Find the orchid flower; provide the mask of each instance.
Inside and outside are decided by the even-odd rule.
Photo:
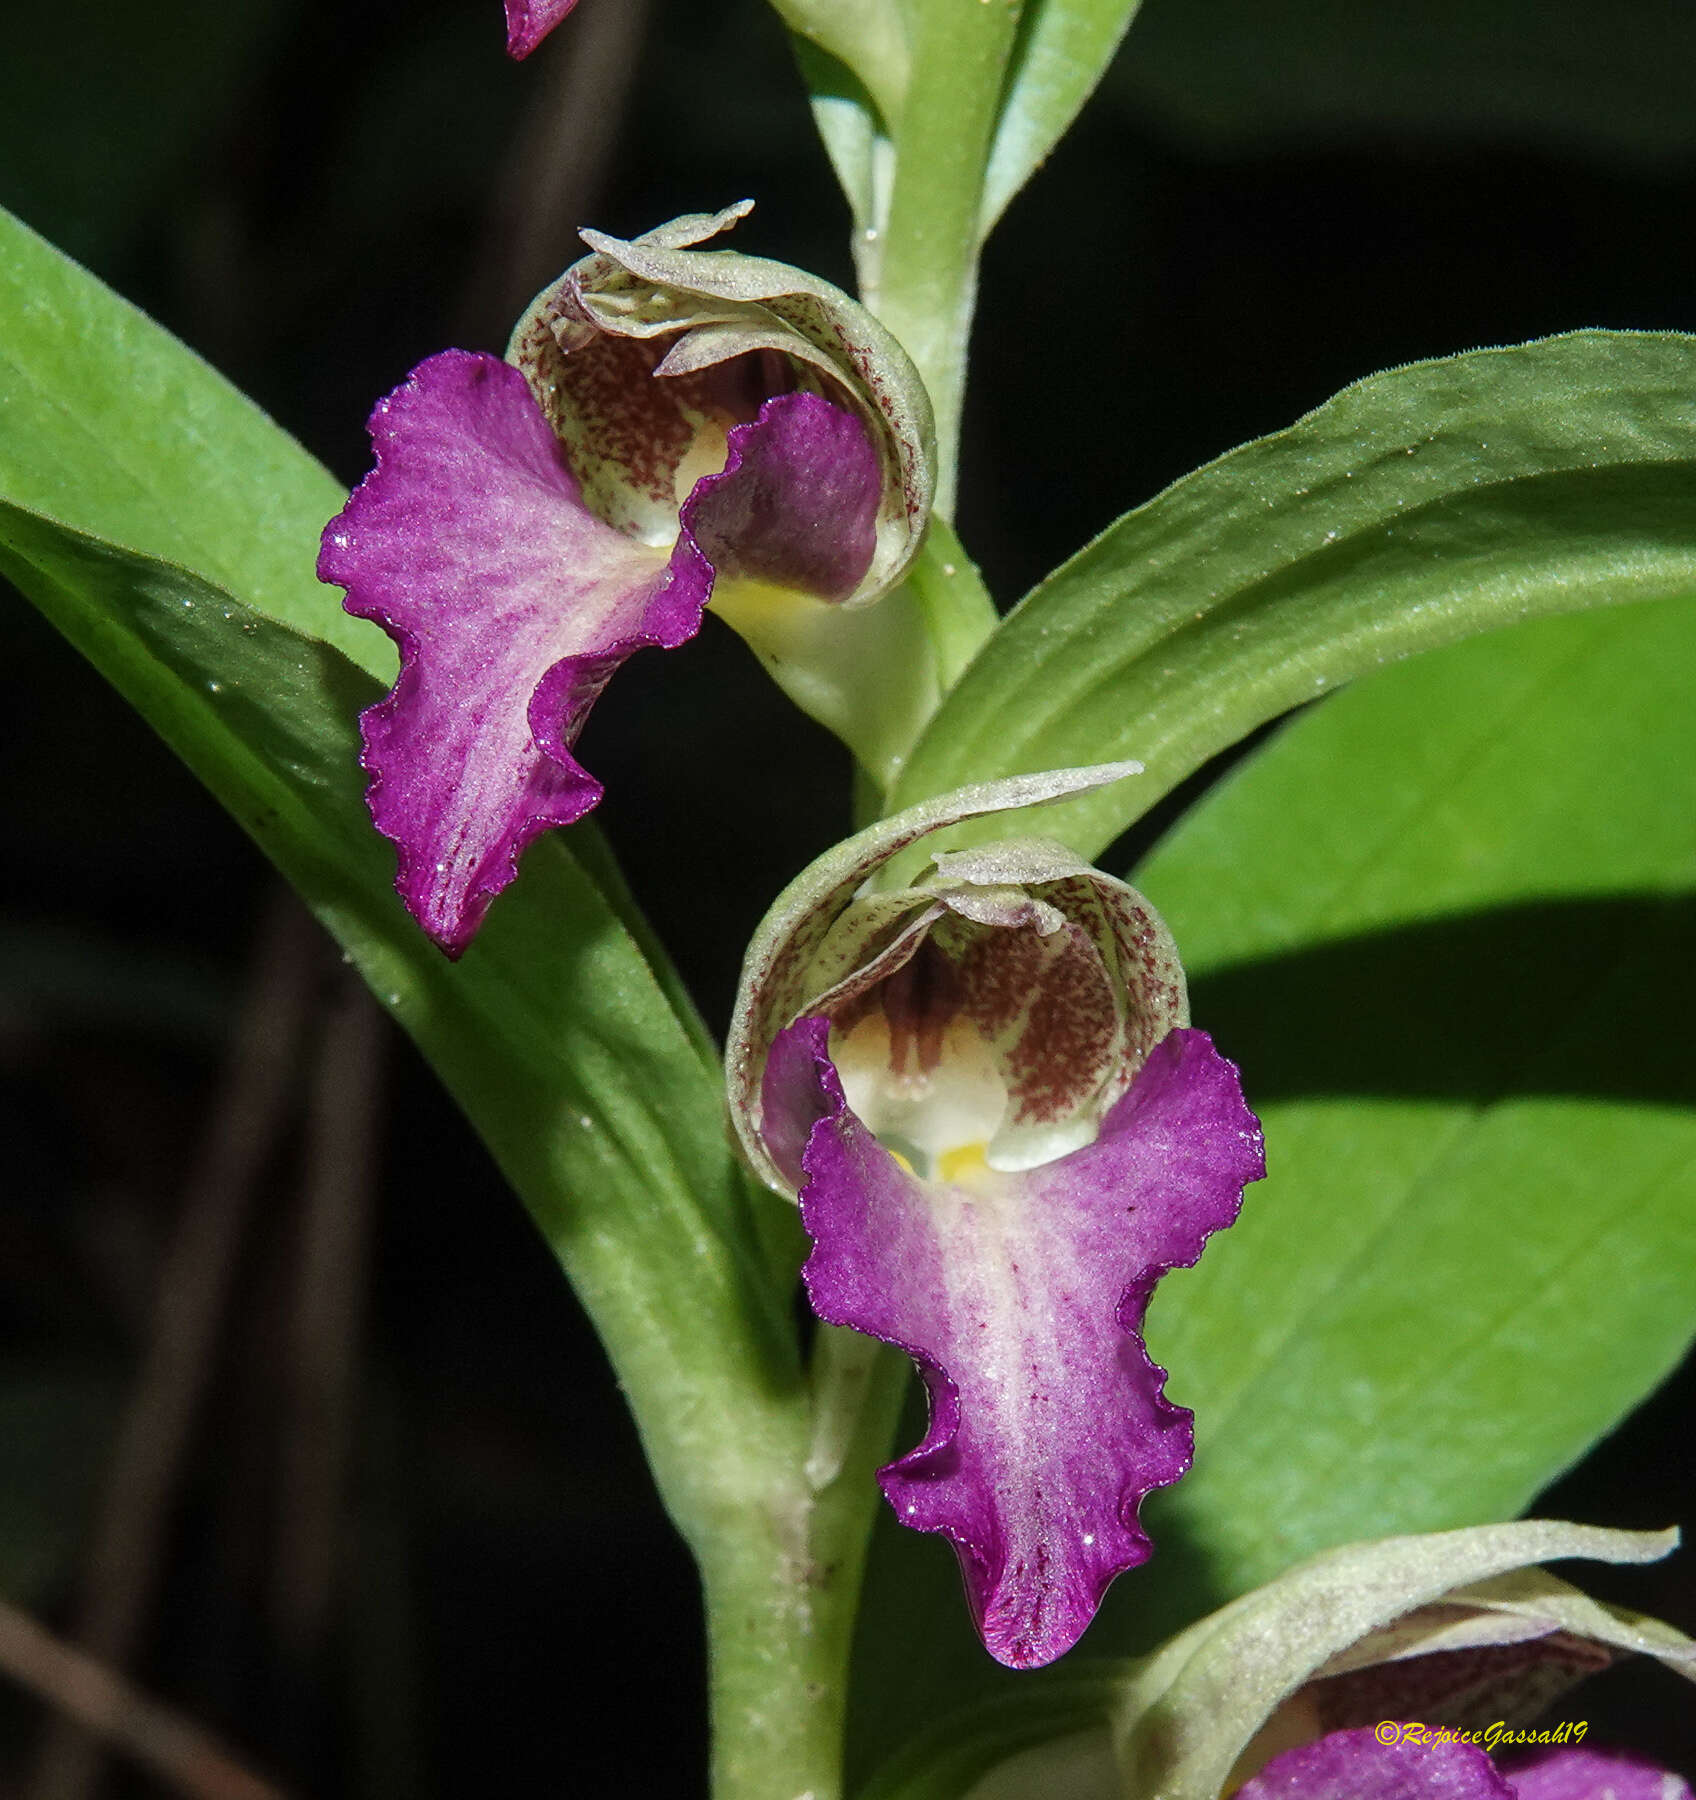
[[[894,687],[859,620],[900,580],[919,549],[931,502],[931,427],[924,392],[901,350],[868,313],[828,284],[774,262],[693,248],[745,216],[747,203],[713,217],[684,217],[629,242],[585,231],[592,252],[536,299],[515,332],[506,360],[451,349],[427,359],[371,416],[376,466],[324,532],[319,577],[347,588],[347,610],[381,625],[401,647],[396,687],[361,719],[372,819],[399,848],[398,890],[416,919],[451,957],[462,953],[532,837],[590,811],[602,790],[572,754],[589,709],[620,663],[641,646],[674,647],[694,635],[709,599],[828,710],[855,711],[823,663],[851,663],[850,685]]]
[[[729,1051],[732,1114],[751,1164],[777,1190],[796,1195],[814,1247],[802,1273],[816,1313],[900,1347],[918,1362],[931,1402],[924,1442],[881,1472],[881,1486],[902,1523],[952,1540],[977,1628],[990,1652],[1010,1667],[1036,1667],[1068,1650],[1088,1624],[1110,1580],[1151,1554],[1137,1514],[1144,1495],[1181,1477],[1192,1455],[1191,1415],[1170,1402],[1139,1335],[1145,1306],[1159,1276],[1196,1259],[1207,1236],[1235,1219],[1243,1186],[1263,1173],[1260,1135],[1232,1068],[1188,1022],[1182,972],[1166,928],[1144,898],[1051,842],[1027,838],[933,858],[932,872],[907,888],[878,889],[891,861],[923,834],[966,817],[1044,801],[1122,777],[1137,765],[1114,765],[969,789],[885,822],[822,859],[780,899],[751,947]]]
[[[1114,1681],[1103,1727],[1019,1753],[996,1766],[971,1787],[969,1800],[1043,1800],[1061,1787],[1076,1800],[1224,1800],[1664,1800],[1693,1800],[1683,1780],[1630,1754],[1589,1743],[1583,1721],[1547,1709],[1579,1683],[1623,1656],[1645,1655],[1696,1681],[1696,1643],[1658,1621],[1599,1604],[1535,1563],[1567,1557],[1642,1564],[1668,1554],[1678,1534],[1622,1532],[1549,1521],[1527,1521],[1353,1545],[1321,1554],[1202,1620]]]

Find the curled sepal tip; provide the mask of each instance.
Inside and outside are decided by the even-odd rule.
[[[1596,1602],[1535,1563],[1540,1558],[1585,1557],[1616,1563],[1653,1562],[1676,1546],[1677,1532],[1637,1533],[1534,1520],[1345,1546],[1323,1553],[1225,1606],[1106,1681],[1101,1699],[1113,1725],[1028,1749],[988,1767],[969,1800],[1035,1800],[1061,1787],[1077,1800],[1118,1800],[1127,1793],[1171,1800],[1552,1800],[1692,1800],[1687,1783],[1630,1753],[1595,1743],[1577,1707],[1552,1705],[1573,1686],[1622,1657],[1644,1654],[1687,1679],[1696,1679],[1696,1644],[1662,1622]]]
[[[813,467],[831,501],[814,509],[808,528],[762,501],[768,552],[720,562],[712,609],[742,636],[794,702],[845,740],[863,764],[885,781],[940,699],[943,680],[919,601],[902,585],[922,547],[934,496],[935,436],[929,400],[908,356],[876,318],[831,284],[781,263],[702,245],[735,225],[750,209],[744,202],[714,215],[691,215],[630,240],[591,230],[581,234],[593,252],[537,297],[512,336],[508,357],[525,372],[584,478],[592,504],[623,528],[650,537],[672,528],[685,484],[757,400],[781,392],[809,393],[838,411],[842,424],[830,470],[818,451]],[[821,537],[824,556],[805,553],[808,530]]]

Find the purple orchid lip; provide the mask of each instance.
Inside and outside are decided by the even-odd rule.
[[[1692,1800],[1691,1788],[1678,1776],[1634,1756],[1556,1743],[1497,1760],[1481,1746],[1492,1739],[1488,1730],[1445,1729],[1415,1721],[1386,1719],[1373,1726],[1337,1731],[1281,1754],[1237,1790],[1237,1800]]]
[[[1235,1220],[1244,1184],[1264,1173],[1258,1126],[1244,1104],[1235,1070],[1199,1031],[1173,1030],[1158,1044],[1089,1144],[1046,1164],[1013,1172],[993,1169],[978,1155],[941,1159],[942,1178],[924,1178],[877,1140],[851,1109],[830,1050],[830,1022],[809,1016],[778,1035],[766,1068],[763,1109],[775,1159],[800,1162],[802,1218],[816,1245],[802,1273],[817,1314],[895,1344],[918,1362],[931,1398],[931,1424],[922,1443],[881,1472],[882,1488],[903,1524],[949,1537],[956,1551],[974,1618],[989,1652],[1012,1668],[1040,1667],[1072,1646],[1090,1621],[1109,1582],[1152,1552],[1137,1515],[1146,1493],[1180,1478],[1191,1459],[1191,1415],[1164,1398],[1164,1377],[1139,1337],[1146,1302],[1162,1273],[1195,1261],[1207,1236]]]
[[[572,12],[578,0],[504,0],[507,32],[507,53],[516,60],[522,60],[532,53],[554,28]]]
[[[1693,1800],[1691,1785],[1677,1774],[1625,1752],[1597,1750],[1580,1746],[1534,1750],[1498,1758],[1498,1764],[1518,1800]]]
[[[401,647],[402,669],[391,695],[362,715],[363,763],[373,777],[368,797],[375,825],[399,847],[397,889],[415,918],[449,956],[461,955],[537,833],[579,819],[601,799],[601,786],[578,764],[572,750],[589,710],[619,664],[641,647],[675,647],[694,635],[718,575],[838,592],[856,582],[871,554],[871,521],[881,489],[876,456],[857,418],[811,392],[779,394],[723,437],[722,466],[700,476],[678,513],[676,541],[667,549],[620,533],[589,509],[578,478],[521,372],[492,357],[450,350],[427,360],[371,416],[376,466],[325,531],[318,574],[348,589],[347,611],[380,624]]]
[[[1238,1800],[1515,1800],[1515,1793],[1483,1750],[1469,1743],[1443,1739],[1427,1743],[1406,1736],[1399,1722],[1387,1721],[1380,1726],[1339,1732],[1282,1754],[1238,1790]]]

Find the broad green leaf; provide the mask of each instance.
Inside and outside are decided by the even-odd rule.
[[[1011,200],[1058,143],[1100,81],[1137,12],[1140,0],[1026,0],[992,148],[983,201],[981,235],[986,238]]]
[[[1696,601],[1685,599],[1547,619],[1410,660],[1327,700],[1286,727],[1184,819],[1134,877],[1171,925],[1189,968],[1193,1017],[1237,1061],[1266,1129],[1269,1178],[1248,1191],[1240,1223],[1213,1240],[1197,1268],[1168,1278],[1149,1313],[1149,1342],[1175,1400],[1196,1412],[1197,1466],[1144,1509],[1157,1555],[1113,1588],[1084,1653],[1136,1650],[1305,1555],[1340,1541],[1511,1517],[1673,1367],[1696,1328],[1696,1056],[1687,1027],[1696,991]],[[886,1524],[868,1574],[868,1633],[911,1620],[912,1654],[896,1674],[863,1657],[857,1753],[863,1768],[943,1708],[1011,1690],[970,1638],[947,1555]]]
[[[1050,828],[1090,857],[1178,782],[1259,725],[1381,664],[1500,625],[1543,614],[1688,592],[1696,585],[1696,337],[1587,331],[1505,350],[1482,351],[1396,369],[1361,381],[1288,429],[1221,457],[1122,519],[1038,587],[1000,627],[932,721],[888,800],[891,811],[972,781],[1117,757],[1144,761],[1146,778],[1056,809]]]
[[[259,612],[328,642],[380,679],[392,678],[395,655],[381,631],[342,613],[338,593],[317,583],[313,571],[317,534],[345,500],[345,488],[255,405],[176,339],[18,221],[0,211],[0,497],[81,532],[182,567],[242,598]]]
[[[1550,621],[1415,662],[1337,699],[1299,721],[1189,816],[1138,874],[1184,945],[1196,1017],[1240,1063],[1267,1130],[1269,1175],[1211,1256],[1154,1307],[1150,1337],[1198,1419],[1194,1475],[1150,1510],[1158,1527],[1199,1549],[1207,1582],[1233,1593],[1312,1551],[1355,1537],[1511,1516],[1619,1420],[1679,1360],[1696,1326],[1696,1059],[1687,1024],[1696,991],[1696,602],[1689,600]]]
[[[607,898],[556,838],[533,845],[524,874],[459,964],[449,964],[417,931],[391,890],[391,853],[365,819],[354,718],[376,686],[333,648],[261,616],[197,575],[0,503],[0,573],[12,579],[142,712],[292,881],[431,1060],[536,1218],[592,1315],[630,1397],[662,1490],[686,1536],[709,1549],[727,1502],[799,1432],[798,1374],[788,1316],[788,1286],[759,1265],[746,1190],[724,1138],[720,1077]]]

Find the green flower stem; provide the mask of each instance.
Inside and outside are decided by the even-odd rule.
[[[748,1460],[744,1485],[705,1544],[697,1545],[705,1588],[709,1636],[714,1800],[839,1800],[849,1660],[863,1570],[877,1498],[873,1470],[886,1458],[905,1382],[905,1360],[873,1340],[824,1326],[815,1355],[810,1396],[788,1395],[759,1439],[767,1456]]]
[[[975,301],[986,171],[1021,9],[1019,0],[915,0],[910,10],[911,74],[894,131],[895,171],[887,212],[878,227],[877,256],[862,258],[867,302],[899,338],[919,369],[936,411],[939,461],[937,510],[948,517],[953,509],[966,353]]]
[[[945,518],[933,515],[924,546],[907,580],[924,615],[934,658],[936,684],[941,694],[946,696],[997,627],[998,612],[976,566]]]

